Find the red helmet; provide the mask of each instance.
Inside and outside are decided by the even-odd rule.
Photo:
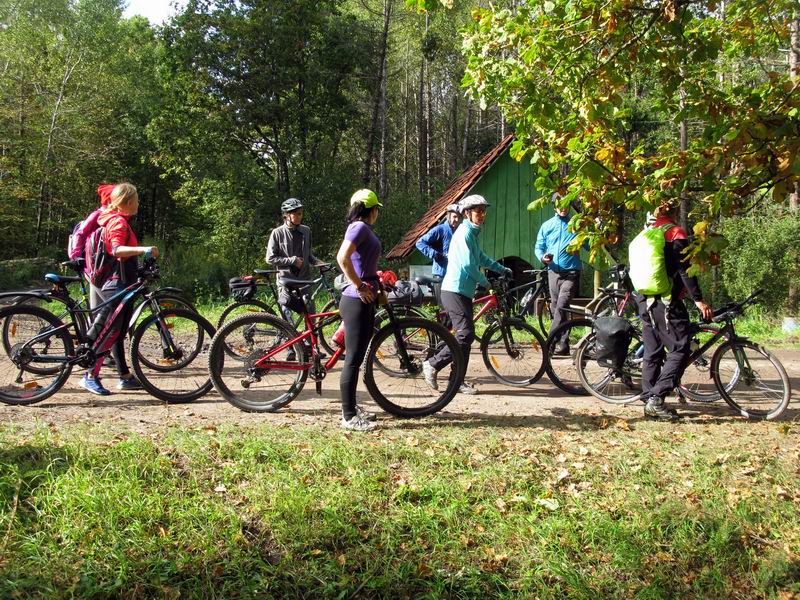
[[[393,288],[397,282],[398,278],[396,274],[391,270],[387,270],[385,271],[378,271],[377,273],[380,281],[383,286],[389,288]]]

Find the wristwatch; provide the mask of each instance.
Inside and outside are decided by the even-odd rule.
[[[367,284],[362,280],[363,281],[357,286],[357,290],[361,290],[365,288]]]

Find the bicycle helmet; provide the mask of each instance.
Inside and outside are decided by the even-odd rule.
[[[462,212],[474,208],[483,206],[484,207],[491,206],[482,195],[473,194],[462,199],[459,203],[460,208]]]
[[[281,212],[285,213],[291,212],[303,208],[303,204],[299,199],[295,198],[290,198],[281,203]]]
[[[460,215],[461,214],[461,210],[458,204],[449,204],[446,209],[446,213],[455,213]]]
[[[360,202],[364,204],[365,208],[371,208],[375,206],[383,207],[382,206],[375,192],[368,189],[360,189],[351,196],[350,203],[352,205]]]

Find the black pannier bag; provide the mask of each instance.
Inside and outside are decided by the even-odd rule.
[[[420,306],[423,301],[423,293],[421,288],[415,281],[399,280],[388,294],[388,299],[391,304],[408,305]]]
[[[616,368],[621,368],[627,355],[630,344],[634,334],[634,328],[629,321],[622,317],[614,315],[597,317],[592,325],[595,333],[595,347],[594,355],[596,359],[606,361]]]
[[[250,277],[241,278],[240,276],[229,280],[229,286],[232,297],[239,302],[250,300],[254,297],[256,290],[256,284],[254,279]]]

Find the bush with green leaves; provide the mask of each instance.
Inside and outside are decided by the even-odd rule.
[[[785,311],[796,314],[798,309],[797,303],[789,300],[789,284],[800,282],[800,213],[788,211],[780,207],[773,207],[744,217],[725,219],[722,225],[723,233],[732,244],[721,255],[722,277],[727,293],[734,299],[744,298],[758,288],[763,288],[762,305],[767,312],[774,313]]]

